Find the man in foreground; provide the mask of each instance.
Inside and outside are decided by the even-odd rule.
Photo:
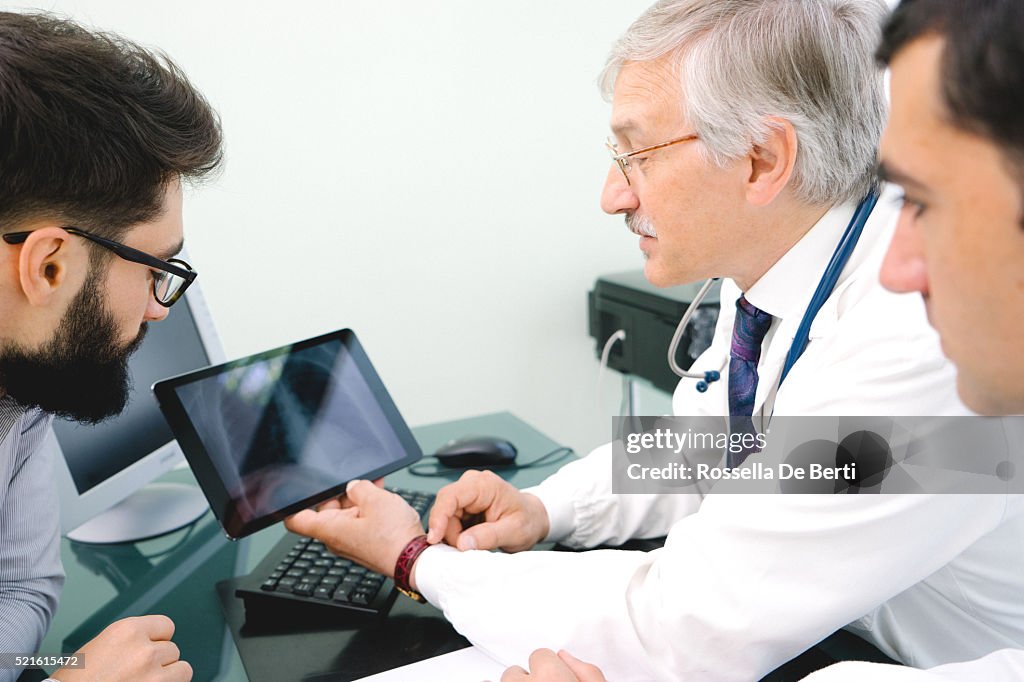
[[[350,485],[346,507],[300,512],[287,525],[422,592],[469,639],[502,661],[524,663],[536,645],[565,649],[601,667],[611,679],[757,679],[849,623],[887,654],[902,660],[938,663],[981,655],[995,646],[1024,645],[1024,610],[991,607],[1006,590],[1024,590],[1022,557],[1011,549],[1024,539],[1022,510],[997,496],[612,495],[610,446],[572,464],[532,491],[520,492],[491,474],[474,472],[441,491],[431,516],[429,542],[421,538],[415,514],[400,499],[361,481]],[[730,368],[702,395],[691,380],[682,381],[673,402],[677,415],[964,415],[953,391],[953,376],[916,300],[882,290],[877,273],[892,229],[884,196],[864,229],[860,242],[811,326],[811,342],[782,383],[782,367],[813,292],[859,202],[871,191],[884,112],[880,72],[873,57],[885,5],[868,0],[772,1],[675,0],[656,4],[633,25],[614,50],[603,79],[612,99],[613,155],[601,203],[640,236],[647,279],[663,287],[711,276],[725,276],[716,340],[694,366],[699,371]],[[617,551],[500,554],[451,548],[524,550],[545,539],[584,548],[668,534],[665,548],[649,553]],[[979,568],[991,547],[1001,548],[996,567]]]
[[[1024,117],[1024,5],[1017,0],[904,0],[894,13],[885,30],[878,58],[892,69],[892,110],[881,148],[881,175],[904,188],[904,209],[881,271],[882,283],[892,291],[920,293],[945,352],[956,366],[958,392],[968,405],[986,415],[1016,415],[1024,413],[1024,354],[1019,346],[1024,335]],[[1024,650],[1004,649],[977,660],[920,671],[859,663],[835,665],[809,678],[817,682],[856,680],[984,680],[998,682],[1024,679]],[[1005,593],[1006,606],[1024,601],[1024,592]]]
[[[71,22],[46,16],[0,12],[0,488],[0,651],[29,655],[36,652],[55,610],[62,581],[58,507],[47,449],[41,447],[53,413],[91,423],[121,412],[128,396],[127,359],[143,339],[148,321],[160,321],[196,275],[187,264],[173,258],[182,248],[182,180],[201,178],[217,167],[222,156],[219,119],[174,64],[118,37],[90,32]],[[85,668],[57,670],[51,678],[60,682],[188,680],[192,671],[171,640],[175,625],[165,616],[144,616],[115,622],[83,648]],[[0,680],[15,680],[18,669],[0,669]]]

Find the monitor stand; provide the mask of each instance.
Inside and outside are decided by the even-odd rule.
[[[202,516],[210,508],[206,499],[197,486],[177,483],[150,483],[106,511],[96,516],[67,534],[70,540],[90,544],[112,544],[133,542],[166,534],[190,524]]]

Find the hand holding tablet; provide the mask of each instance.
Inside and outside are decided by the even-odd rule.
[[[351,329],[344,329],[276,349],[158,382],[153,388],[161,408],[217,518],[229,537],[236,540],[281,520],[291,514],[341,494],[350,480],[379,478],[422,458],[421,450]]]

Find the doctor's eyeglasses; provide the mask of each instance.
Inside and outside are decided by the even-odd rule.
[[[146,253],[125,245],[90,233],[72,226],[63,226],[62,229],[70,234],[78,236],[93,242],[111,251],[124,260],[148,266],[152,272],[154,297],[160,305],[169,308],[180,298],[196,278],[198,273],[193,270],[189,264],[182,260],[175,258],[164,261]],[[24,243],[32,231],[4,234],[2,238],[4,242],[14,245]]]
[[[685,142],[696,140],[700,137],[696,134],[690,134],[664,142],[634,151],[625,153],[620,153],[617,142],[612,137],[606,138],[606,146],[610,153],[613,161],[617,164],[628,184],[631,184],[629,174],[632,168],[630,158],[642,154]]]

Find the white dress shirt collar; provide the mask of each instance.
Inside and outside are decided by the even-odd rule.
[[[833,253],[852,217],[856,208],[854,204],[841,204],[827,211],[814,226],[759,279],[743,294],[751,304],[777,318],[787,321],[801,318]]]

